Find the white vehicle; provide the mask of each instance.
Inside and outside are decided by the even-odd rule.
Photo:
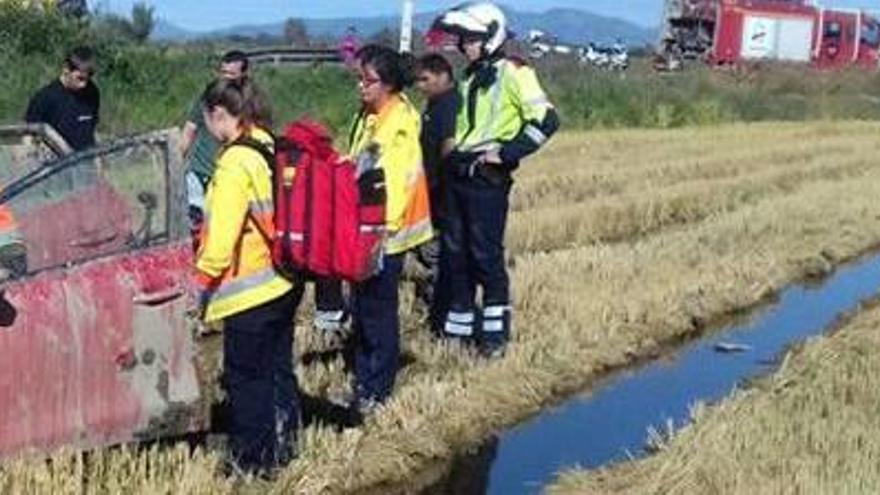
[[[628,69],[629,63],[629,54],[626,45],[618,41],[610,47],[602,47],[598,46],[594,43],[590,43],[585,47],[581,47],[578,51],[579,60],[583,63],[588,64],[601,69],[610,70],[618,70],[622,71]]]
[[[547,36],[543,31],[537,30],[530,30],[528,36],[529,52],[529,56],[534,59],[539,59],[552,52],[554,47],[546,40]]]
[[[553,37],[540,30],[534,29],[528,32],[527,40],[529,47],[529,56],[534,59],[539,59],[549,55],[576,56],[581,63],[586,64],[605,70],[626,70],[629,65],[629,55],[627,46],[620,40],[608,47],[602,47],[590,42],[587,46],[580,46],[561,43]]]
[[[528,35],[529,53],[530,57],[534,59],[539,59],[549,54],[570,55],[576,53],[578,47],[558,42],[555,38],[548,35],[544,32],[540,30],[531,30]]]

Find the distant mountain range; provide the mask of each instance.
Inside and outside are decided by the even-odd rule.
[[[565,42],[583,44],[590,41],[608,42],[620,37],[630,44],[652,43],[656,37],[656,31],[621,19],[602,16],[578,9],[552,9],[541,13],[521,12],[505,8],[512,24],[511,29],[522,37],[531,29],[539,29]],[[284,21],[259,25],[242,25],[209,32],[196,32],[187,30],[164,21],[159,21],[153,34],[153,39],[161,41],[183,41],[201,38],[216,38],[234,35],[255,37],[261,34],[279,36],[283,34]],[[305,24],[310,35],[337,37],[342,36],[350,26],[355,26],[362,37],[368,37],[386,28],[398,30],[400,21],[397,16],[326,19],[301,19]],[[416,29],[426,31],[436,17],[436,13],[417,14],[415,21]]]

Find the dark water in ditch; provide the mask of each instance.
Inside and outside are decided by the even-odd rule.
[[[592,468],[644,454],[649,427],[665,432],[669,423],[679,428],[688,422],[690,408],[694,403],[716,401],[730,394],[737,385],[750,378],[773,370],[780,355],[790,345],[826,331],[840,315],[856,308],[860,302],[873,296],[880,287],[880,254],[842,267],[822,282],[794,286],[781,294],[777,302],[758,311],[744,323],[738,323],[684,346],[673,355],[613,377],[594,389],[590,396],[577,398],[507,432],[487,443],[478,451],[457,459],[444,479],[425,491],[424,495],[449,494],[538,494],[561,469],[578,466]],[[749,346],[740,352],[720,352],[717,346],[728,344]]]

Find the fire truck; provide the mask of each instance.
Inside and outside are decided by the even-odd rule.
[[[807,0],[665,0],[663,22],[658,48],[656,68],[667,70],[679,69],[686,60],[698,60],[715,65],[729,65],[752,61],[777,61],[807,63],[821,69],[833,69],[855,66],[871,69],[877,68],[880,43],[880,21],[877,16],[867,11],[854,9],[826,8]]]

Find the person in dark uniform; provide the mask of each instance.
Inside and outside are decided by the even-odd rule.
[[[513,311],[509,277],[506,264],[504,239],[510,203],[509,196],[513,183],[513,175],[523,160],[543,147],[560,126],[558,113],[539,82],[536,71],[523,59],[506,55],[504,47],[509,36],[507,18],[502,9],[491,2],[477,1],[463,4],[447,11],[435,21],[434,27],[458,37],[458,47],[469,63],[461,84],[463,103],[458,115],[455,148],[448,157],[451,178],[445,213],[446,223],[443,233],[443,249],[449,251],[450,301],[444,332],[447,338],[467,343],[476,342],[482,355],[491,359],[504,357],[511,336]]]
[[[415,69],[417,87],[426,98],[427,103],[422,115],[422,125],[420,139],[430,194],[432,221],[436,234],[433,241],[422,246],[417,253],[417,259],[430,272],[430,281],[419,291],[420,295],[430,306],[430,317],[432,329],[436,332],[440,331],[444,322],[448,308],[448,295],[449,281],[445,276],[449,270],[443,270],[443,259],[439,234],[443,229],[444,196],[446,193],[444,185],[448,182],[448,171],[444,165],[445,160],[455,147],[456,127],[457,117],[462,100],[456,84],[452,66],[446,58],[439,54],[433,53],[422,57],[416,62]]]
[[[95,133],[99,121],[100,99],[99,90],[93,80],[96,69],[96,59],[93,49],[86,47],[77,47],[68,54],[63,63],[60,77],[39,90],[31,99],[26,112],[25,119],[28,123],[45,123],[52,127],[69,144],[72,149],[78,151],[94,146],[96,142]]]

